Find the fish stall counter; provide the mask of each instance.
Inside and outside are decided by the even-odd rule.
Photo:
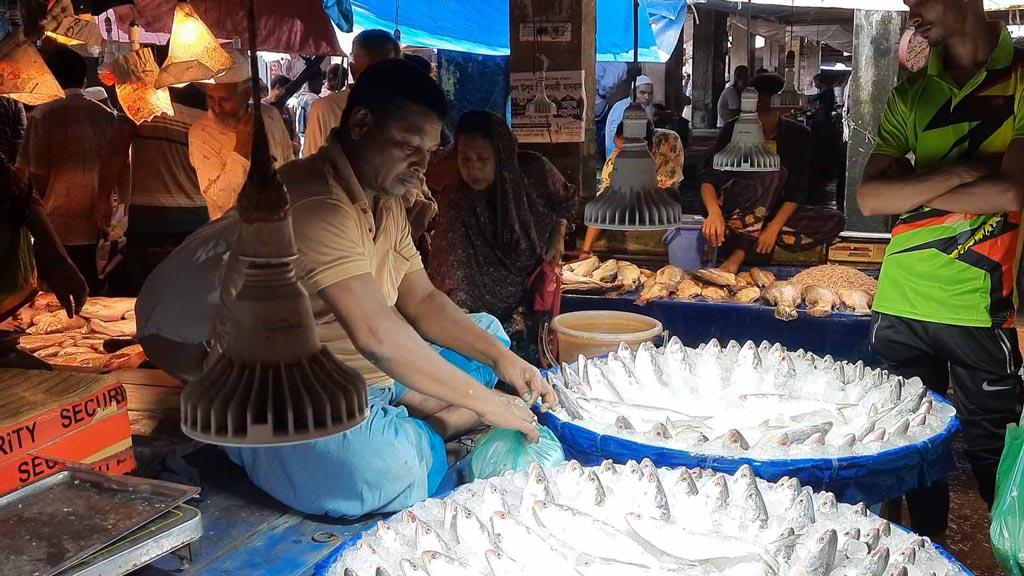
[[[768,305],[676,300],[654,300],[641,307],[635,303],[636,293],[612,297],[576,295],[567,294],[562,296],[561,313],[605,310],[637,313],[657,319],[669,334],[680,338],[685,345],[693,347],[711,339],[744,341],[748,340],[777,342],[791,349],[803,349],[821,356],[830,355],[836,359],[854,362],[861,360],[870,365],[878,365],[881,361],[870,351],[869,342],[871,318],[843,311],[835,311],[830,317],[822,318],[814,317],[801,310],[797,321],[783,322],[775,318],[773,307]]]

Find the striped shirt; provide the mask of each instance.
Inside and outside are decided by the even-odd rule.
[[[204,116],[204,111],[173,103],[174,117],[159,116],[139,125],[131,149],[132,170],[131,175],[131,205],[136,206],[188,208],[206,207],[206,201],[201,192],[197,175],[189,159],[189,130],[194,123]]]
[[[102,105],[85,97],[81,89],[67,89],[65,98],[44,104],[34,109],[28,118],[27,128],[16,165],[32,173],[44,175],[49,179],[46,191],[39,190],[47,217],[63,245],[83,245],[96,243],[99,238],[100,227],[95,214],[99,203],[111,200],[98,198],[98,182],[101,165],[109,150],[115,123],[114,113]]]

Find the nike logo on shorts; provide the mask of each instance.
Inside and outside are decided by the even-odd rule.
[[[982,383],[982,389],[985,391],[999,391],[1006,390],[1012,388],[1011,386],[1000,386],[998,387],[990,386],[987,381]]]

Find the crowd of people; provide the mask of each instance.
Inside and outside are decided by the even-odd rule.
[[[0,98],[0,219],[0,264],[5,272],[0,283],[0,317],[18,308],[33,295],[38,276],[72,316],[90,295],[106,289],[96,254],[123,206],[127,213],[126,291],[138,294],[138,337],[155,365],[188,382],[219,356],[241,261],[230,249],[241,222],[234,208],[249,168],[253,138],[265,138],[289,197],[298,256],[296,272],[309,294],[320,340],[370,385],[370,420],[349,433],[289,447],[228,449],[228,454],[269,494],[301,511],[347,517],[400,510],[432,494],[447,469],[445,442],[484,423],[515,429],[536,441],[538,426],[527,402],[557,407],[557,399],[537,370],[539,329],[549,311],[544,302],[579,213],[580,194],[544,156],[520,148],[505,119],[487,111],[467,111],[457,122],[449,148],[444,125],[449,106],[425,59],[402,54],[397,41],[387,31],[369,30],[356,37],[350,67],[331,67],[324,76],[317,59],[270,81],[266,95],[252,95],[248,63],[236,52],[231,70],[211,82],[170,89],[174,115],[134,124],[86,93],[86,62],[71,48],[51,50],[45,60],[67,97],[26,112],[15,100]],[[955,389],[970,459],[983,496],[991,502],[1004,424],[1018,420],[1021,358],[1013,328],[1022,190],[1024,119],[1016,117],[1021,57],[1003,25],[986,19],[981,0],[939,0],[911,4],[910,19],[933,46],[929,68],[901,83],[890,96],[858,197],[864,213],[901,215],[883,264],[871,334],[871,347],[893,373],[920,378],[937,393]],[[738,67],[718,106],[722,131],[700,174],[706,240],[723,249],[721,268],[735,273],[755,254],[820,247],[833,241],[845,225],[842,212],[806,202],[815,172],[814,133],[771,106],[785,81],[775,74]],[[622,145],[621,112],[635,102],[649,114],[647,139],[660,187],[675,188],[682,181],[687,135],[661,125],[653,81],[640,75],[629,97],[608,107],[601,190],[613,185],[614,163]],[[769,173],[721,172],[710,161],[730,140],[739,111],[739,96],[748,86],[758,93],[757,113],[767,142],[780,155],[782,170]],[[949,489],[935,482],[908,497],[914,530],[927,536],[944,532]],[[458,170],[436,191],[427,185],[435,159],[448,155]],[[825,89],[814,101],[823,123],[836,104]],[[980,139],[973,114],[983,108],[995,121]],[[0,364],[24,362],[1,340]],[[253,101],[263,119],[265,134],[254,134]],[[589,250],[597,231],[588,231],[584,251]]]

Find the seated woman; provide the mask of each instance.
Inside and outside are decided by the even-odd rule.
[[[684,148],[679,134],[672,130],[654,128],[652,123],[648,122],[646,139],[649,145],[649,149],[654,160],[658,184],[662,188],[674,189],[683,178],[684,154]],[[603,193],[611,184],[611,176],[615,165],[615,161],[622,149],[623,143],[623,125],[621,122],[615,134],[615,149],[608,158],[602,170],[600,185],[597,194]],[[581,253],[581,257],[587,257],[591,255],[593,245],[600,233],[600,228],[588,227]]]
[[[458,159],[459,179],[442,193],[426,269],[435,286],[462,308],[476,312],[489,312],[500,319],[512,341],[512,350],[528,361],[538,363],[537,337],[540,320],[534,312],[527,284],[534,272],[546,262],[560,264],[565,236],[577,207],[577,192],[547,159],[537,153],[520,150],[509,128],[502,118],[486,111],[469,111],[460,118],[455,132],[455,153]]]
[[[781,158],[782,171],[776,172],[724,172],[711,168],[712,158],[730,142],[736,122],[731,122],[722,129],[715,149],[708,156],[701,196],[708,212],[708,217],[703,227],[703,234],[712,246],[724,247],[728,256],[719,268],[725,271],[736,273],[751,253],[768,255],[778,246],[790,251],[804,251],[832,242],[844,228],[845,216],[833,208],[807,206],[803,204],[807,196],[812,144],[811,132],[801,124],[781,117],[780,112],[771,108],[771,97],[783,89],[785,81],[780,75],[768,73],[756,76],[750,84],[758,93],[758,113],[768,145],[775,148]]]

